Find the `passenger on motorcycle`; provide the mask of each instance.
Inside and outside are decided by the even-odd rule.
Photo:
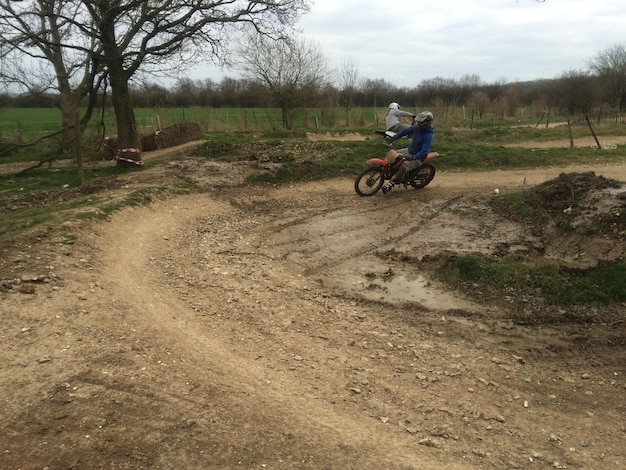
[[[433,115],[431,112],[422,112],[416,116],[413,125],[401,130],[389,139],[393,141],[405,136],[412,136],[412,141],[408,148],[400,149],[397,154],[404,156],[406,160],[387,183],[382,188],[384,194],[392,190],[395,184],[401,183],[406,172],[418,168],[429,154],[432,144],[434,136],[434,128],[432,127]]]
[[[393,102],[389,104],[388,110],[386,116],[386,131],[397,132],[405,128],[410,127],[410,124],[404,124],[401,120],[402,117],[405,117],[415,119],[415,115],[411,113],[401,110],[400,104]]]

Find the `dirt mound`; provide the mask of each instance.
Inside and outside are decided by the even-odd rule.
[[[531,228],[533,234],[541,238],[546,255],[560,262],[579,267],[592,267],[607,261],[610,262],[622,259],[626,256],[626,185],[616,180],[610,179],[592,172],[574,173],[562,173],[555,178],[528,189],[511,198],[495,199],[492,206],[503,216],[509,217]]]
[[[540,200],[543,207],[553,214],[561,212],[563,207],[576,207],[582,198],[592,191],[600,191],[609,188],[617,188],[622,187],[623,183],[596,175],[594,171],[584,173],[562,173],[558,177],[537,186],[533,191]]]
[[[201,127],[198,123],[190,122],[186,122],[173,125],[162,129],[153,133],[141,136],[141,151],[146,152],[179,146],[188,142],[201,139],[203,134]],[[103,147],[102,160],[114,160],[118,154],[119,148],[118,142],[115,136],[106,137]]]
[[[175,147],[191,141],[202,139],[203,134],[201,126],[197,123],[191,122],[186,122],[170,126],[151,134],[142,137],[142,148],[145,152],[159,149]]]

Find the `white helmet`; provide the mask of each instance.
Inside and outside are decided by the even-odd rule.
[[[389,104],[389,109],[396,109],[396,110],[400,109],[400,105],[398,104],[399,103],[393,102]]]

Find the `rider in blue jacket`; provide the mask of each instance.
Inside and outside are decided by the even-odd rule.
[[[422,112],[416,117],[413,125],[396,133],[391,139],[393,141],[405,136],[412,136],[412,141],[408,148],[399,150],[398,153],[406,158],[405,162],[401,166],[392,177],[390,181],[385,184],[382,189],[384,194],[388,192],[397,184],[401,182],[406,172],[419,167],[429,154],[433,142],[434,134],[434,128],[432,127],[433,115],[431,112]]]

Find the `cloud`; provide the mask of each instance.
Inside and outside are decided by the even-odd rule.
[[[566,71],[585,68],[589,60],[601,50],[624,41],[624,19],[626,15],[626,3],[613,0],[547,0],[540,2],[533,0],[438,0],[429,3],[403,0],[315,0],[310,12],[302,17],[296,26],[306,38],[320,45],[330,62],[338,67],[345,58],[357,63],[361,78],[384,79],[398,86],[414,87],[425,79],[436,77],[453,78],[476,73],[486,82],[505,80],[509,81],[554,78]]]

